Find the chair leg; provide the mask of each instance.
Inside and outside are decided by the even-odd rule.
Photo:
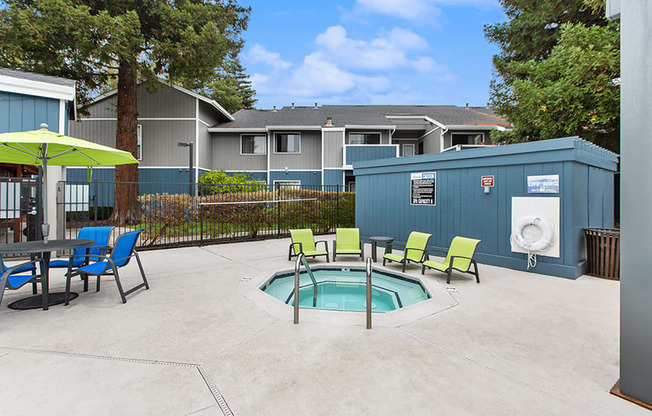
[[[387,259],[383,258],[383,266],[385,266],[386,260]]]
[[[449,267],[447,273],[447,284],[450,284],[452,272],[452,267]]]
[[[402,263],[402,272],[405,272],[406,264],[407,264],[407,260],[404,260]]]
[[[476,281],[478,284],[480,283],[479,274],[477,263],[473,260],[472,259],[473,266],[474,264],[474,269],[475,273],[474,273],[476,277]]]
[[[88,291],[88,276],[87,274],[83,274],[82,273],[81,278],[83,282],[83,291],[86,292]]]
[[[422,265],[422,270],[421,272],[423,276],[425,274],[425,270],[426,266],[424,265]]]
[[[72,277],[68,274],[70,274],[69,272],[66,276],[65,294],[64,297],[64,305],[67,306],[69,305],[69,297],[70,291],[71,279]]]
[[[134,253],[134,254],[136,258],[141,274],[146,290],[150,289],[149,288],[149,285],[140,259],[138,254],[135,250]]]
[[[117,268],[113,265],[112,266],[113,272],[116,283],[121,297],[123,303],[127,303],[126,297],[121,284]]]
[[[100,291],[101,281],[101,275],[98,275],[96,281],[96,292],[98,292]]]
[[[336,251],[337,253],[336,246],[336,241],[333,241],[333,262],[337,261],[336,260]]]
[[[32,293],[33,295],[37,295],[38,291],[37,289],[37,285],[36,281],[33,281],[32,284]]]

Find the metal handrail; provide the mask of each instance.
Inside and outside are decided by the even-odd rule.
[[[303,263],[313,284],[313,307],[316,307],[317,287],[317,283],[311,270],[303,253],[299,253],[296,260],[295,265],[294,295],[294,324],[299,324],[299,287],[300,273],[301,263]]]
[[[371,278],[372,270],[372,259],[367,257],[366,264],[366,329],[372,329],[372,301],[371,303],[372,295],[372,290],[371,292],[372,286]]]

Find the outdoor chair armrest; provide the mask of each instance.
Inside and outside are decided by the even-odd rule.
[[[428,249],[425,251],[429,253],[432,252],[436,252],[441,253],[445,255],[447,254],[447,252],[446,250],[438,249]]]
[[[303,253],[303,247],[301,242],[294,242],[290,244],[290,246],[296,255]],[[299,245],[299,251],[296,250],[295,245]]]
[[[470,265],[475,261],[473,258],[464,256],[451,256],[450,259],[449,267],[453,268],[454,260],[457,258],[466,259],[470,260],[469,267],[470,269]],[[459,270],[458,268],[457,270]]]
[[[95,246],[86,247],[86,250],[94,249],[98,248],[105,251],[109,251],[113,248],[109,245],[93,245]]]
[[[69,256],[69,267],[72,263],[72,259],[75,258],[79,257],[88,258],[92,257],[95,258],[101,258],[105,260],[111,259],[110,258],[110,256],[106,254],[91,254],[90,253],[86,254],[74,255]]]
[[[423,249],[417,248],[405,248],[404,251],[404,258],[407,258],[408,253],[410,250],[417,251],[424,253],[426,256],[428,252],[428,251]],[[423,258],[423,253],[422,256]]]
[[[326,240],[317,240],[319,241],[315,241],[315,245],[316,247],[318,243],[323,243],[325,246],[326,251],[328,252],[328,245]]]
[[[1,275],[4,277],[5,273],[8,276],[13,273],[13,271],[27,265],[40,263],[41,259],[34,259],[36,260],[31,260],[5,269]]]

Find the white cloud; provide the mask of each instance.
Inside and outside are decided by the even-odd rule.
[[[276,69],[286,69],[290,68],[292,64],[281,59],[281,54],[273,52],[269,52],[265,47],[259,44],[254,44],[251,48],[247,53],[245,57],[248,61],[255,63],[263,63],[270,66]]]
[[[405,52],[416,50],[424,50],[428,49],[427,41],[415,33],[407,29],[395,28],[388,32],[381,32],[378,37],[367,41],[349,38],[343,26],[331,26],[323,33],[317,36],[318,53],[324,55],[322,60],[336,63],[343,68],[376,71],[381,70],[388,70],[410,66],[409,59]]]
[[[434,84],[441,81],[455,82],[456,77],[445,67],[427,55],[430,50],[427,40],[410,30],[402,28],[381,31],[374,37],[367,40],[351,38],[343,26],[331,26],[315,38],[316,49],[304,57],[300,63],[295,64],[285,61],[279,53],[271,51],[256,43],[245,55],[248,64],[253,63],[259,64],[258,69],[251,77],[253,85],[260,97],[266,96],[278,100],[290,102],[298,101],[304,98],[309,100],[346,102],[368,102],[372,99],[390,98],[397,87],[411,81],[416,74],[422,81]]]

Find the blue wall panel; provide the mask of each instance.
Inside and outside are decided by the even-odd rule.
[[[40,128],[40,124],[44,123],[48,124],[49,130],[58,132],[59,128],[59,101],[54,99],[45,98],[4,92],[0,92],[0,133],[33,130]]]
[[[478,249],[478,261],[526,271],[527,261],[525,254],[511,252],[510,244],[512,197],[560,197],[560,258],[540,256],[535,272],[574,278],[585,272],[583,227],[613,227],[613,184],[617,161],[616,155],[584,146],[586,142],[571,138],[553,141],[556,145],[552,146],[548,143],[531,143],[532,153],[519,144],[511,155],[512,146],[501,146],[492,152],[458,152],[454,154],[431,155],[355,164],[356,186],[356,223],[363,236],[388,235],[404,243],[410,231],[417,230],[431,233],[430,247],[447,250],[454,236],[459,235],[481,239]],[[437,171],[436,206],[410,206],[410,173]],[[560,194],[527,194],[527,175],[560,175]],[[486,175],[494,175],[496,184],[486,195],[479,179]]]
[[[360,146],[348,146],[345,148],[346,154],[346,164],[350,165],[356,162],[373,160],[391,158],[396,158],[396,146],[386,146],[362,145]]]
[[[344,184],[343,179],[344,175],[342,170],[338,170],[324,169],[324,185],[338,185],[343,186]]]
[[[287,173],[284,171],[270,171],[270,177],[269,184],[273,184],[275,180],[276,181],[299,180],[302,186],[321,186],[321,171],[288,171]]]
[[[139,195],[159,193],[177,194],[184,193],[188,193],[188,169],[178,168],[165,168],[161,169],[147,168],[139,168]],[[114,183],[115,174],[113,168],[95,168],[92,172],[92,180],[90,184],[90,190],[91,202],[93,198],[97,193],[97,204],[100,206],[112,206],[114,199]],[[86,168],[66,168],[66,180],[81,183],[88,183],[88,177]]]

